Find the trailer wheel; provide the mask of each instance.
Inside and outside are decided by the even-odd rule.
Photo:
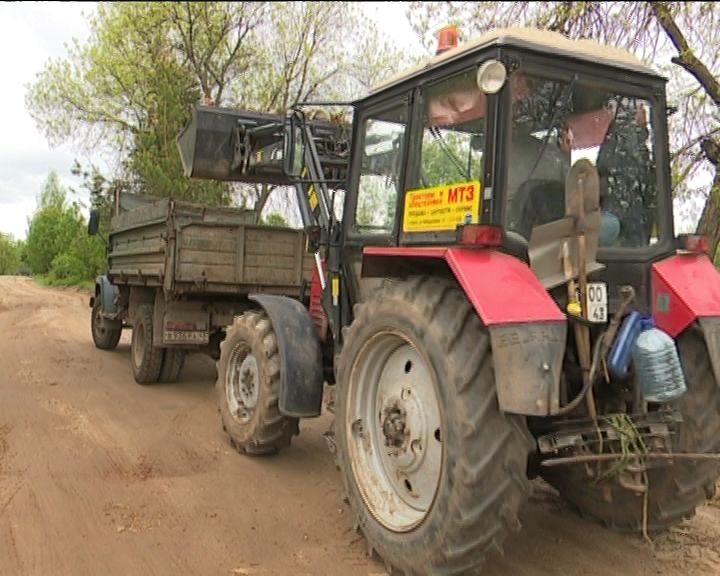
[[[158,381],[162,383],[173,383],[177,381],[183,368],[187,351],[167,348],[163,350],[163,355],[162,364],[159,376]]]
[[[285,447],[289,446],[292,436],[298,433],[298,419],[283,415],[279,410],[280,362],[275,334],[270,320],[264,311],[249,311],[236,318],[221,345],[221,353],[218,369],[217,391],[222,423],[232,446],[240,452],[252,455],[274,453]]]
[[[162,365],[163,355],[163,349],[153,346],[153,307],[149,304],[141,304],[137,309],[133,319],[131,346],[131,362],[135,381],[141,384],[153,383],[158,381]]]
[[[720,451],[720,393],[701,328],[694,324],[678,338],[678,347],[687,382],[687,393],[673,404],[681,413],[683,420],[676,449],[677,452],[711,453]],[[694,515],[696,508],[714,495],[716,481],[720,473],[720,465],[714,460],[690,461],[681,459],[670,466],[648,470],[648,486],[647,528],[649,532],[662,531]],[[595,519],[609,528],[624,532],[641,532],[643,527],[643,510],[644,498],[611,482],[596,484],[584,471],[583,466],[572,465],[546,469],[542,475],[583,515]]]
[[[383,558],[390,572],[411,575],[430,573],[453,575],[477,573],[490,550],[500,550],[508,532],[520,530],[518,514],[530,491],[526,472],[528,455],[533,445],[524,418],[502,413],[497,402],[489,335],[458,285],[438,278],[422,278],[388,286],[356,310],[355,320],[346,332],[339,359],[336,410],[338,462],[356,527],[364,534],[370,548]]]
[[[122,329],[120,322],[113,322],[102,318],[102,303],[99,296],[96,296],[93,303],[91,322],[91,328],[93,340],[96,347],[105,350],[112,350],[116,348],[121,337]],[[113,326],[117,323],[117,327]]]

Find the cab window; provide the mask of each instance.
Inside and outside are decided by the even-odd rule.
[[[603,86],[578,80],[556,80],[532,76],[517,72],[512,79],[512,129],[508,172],[506,228],[528,239],[534,227],[561,218],[565,215],[565,181],[571,166],[582,157],[597,167],[600,182],[601,225],[599,247],[642,248],[657,242],[657,203],[655,150],[656,146],[653,119],[653,103],[647,99],[609,90]]]
[[[362,152],[357,204],[355,214],[355,229],[362,234],[389,234],[393,232],[400,181],[407,123],[407,108],[405,104],[368,116],[362,126],[363,133]]]
[[[423,94],[424,110],[424,126],[421,150],[419,172],[416,179],[415,187],[427,188],[442,185],[481,179],[487,110],[487,96],[478,89],[476,78],[476,68],[440,82],[426,89]]]

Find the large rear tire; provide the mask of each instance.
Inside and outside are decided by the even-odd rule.
[[[94,343],[97,348],[105,350],[112,350],[116,348],[119,342],[122,331],[122,324],[118,321],[113,322],[102,317],[102,303],[99,295],[95,297],[93,304],[91,322],[91,330]]]
[[[223,428],[228,435],[231,445],[241,453],[256,455],[274,453],[290,445],[292,436],[298,433],[298,419],[281,414],[279,408],[280,362],[276,337],[269,317],[262,311],[249,311],[236,318],[222,343],[216,386]]]
[[[131,351],[131,361],[134,378],[138,384],[145,384],[157,382],[159,378],[163,359],[163,349],[153,346],[153,306],[149,304],[141,304],[137,309],[134,316],[132,328]]]
[[[708,453],[717,452],[720,448],[720,391],[714,375],[702,330],[694,324],[678,339],[678,347],[687,382],[687,393],[673,404],[683,417],[676,452]],[[714,495],[716,482],[720,473],[720,464],[713,460],[677,460],[674,465],[648,470],[648,492],[647,528],[649,532],[662,531],[694,515],[696,508]],[[583,466],[565,466],[546,470],[542,475],[583,515],[595,519],[610,528],[625,532],[641,532],[643,528],[643,497],[621,487],[615,482],[596,483],[585,474]]]
[[[392,574],[477,574],[490,550],[500,550],[508,533],[520,530],[518,514],[530,491],[526,472],[528,455],[533,446],[524,418],[501,413],[497,401],[489,336],[463,292],[454,283],[436,278],[423,278],[388,285],[371,300],[356,308],[355,320],[346,332],[339,360],[336,420],[338,462],[356,526],[363,532],[370,548],[381,556]]]

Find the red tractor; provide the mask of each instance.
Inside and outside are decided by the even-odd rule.
[[[356,526],[394,574],[471,574],[479,571],[488,552],[501,548],[508,533],[520,529],[519,514],[530,493],[530,479],[540,475],[585,514],[619,530],[654,532],[678,523],[713,495],[719,472],[720,418],[720,277],[707,255],[703,237],[674,237],[664,78],[624,51],[537,30],[511,29],[490,33],[469,44],[444,51],[425,64],[383,84],[353,104],[353,126],[307,119],[300,103],[286,117],[200,107],[178,142],[188,177],[294,185],[311,251],[317,264],[311,287],[296,299],[258,294],[252,297],[254,308],[236,318],[223,343],[217,387],[224,427],[236,447],[247,454],[273,452],[289,444],[301,418],[320,415],[325,382],[334,386],[336,458]],[[342,195],[342,219],[336,216]]]

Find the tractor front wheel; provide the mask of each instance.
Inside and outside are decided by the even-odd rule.
[[[720,473],[720,465],[714,460],[678,460],[669,466],[648,470],[647,516],[644,521],[644,497],[621,487],[614,481],[595,482],[586,472],[583,465],[565,466],[547,469],[543,476],[582,514],[597,520],[609,528],[625,532],[642,532],[644,522],[649,532],[662,531],[694,515],[695,509],[714,494],[716,481]],[[687,393],[673,403],[683,417],[676,451],[690,453],[714,453],[720,449],[720,389],[716,381],[702,330],[694,324],[678,338],[678,347],[687,382]]]
[[[280,363],[277,341],[270,319],[264,311],[249,311],[236,318],[224,341],[220,344],[221,352],[218,368],[217,393],[223,427],[229,437],[231,445],[240,452],[253,455],[274,453],[290,445],[292,436],[298,434],[298,419],[281,414],[279,409]]]
[[[431,277],[388,285],[370,301],[360,305],[347,332],[339,360],[336,423],[339,465],[356,526],[362,531],[370,547],[382,557],[391,572],[409,575],[440,572],[448,575],[477,573],[489,551],[500,549],[508,532],[520,529],[518,514],[530,491],[525,469],[532,443],[523,418],[502,413],[498,407],[488,334],[457,284]]]

